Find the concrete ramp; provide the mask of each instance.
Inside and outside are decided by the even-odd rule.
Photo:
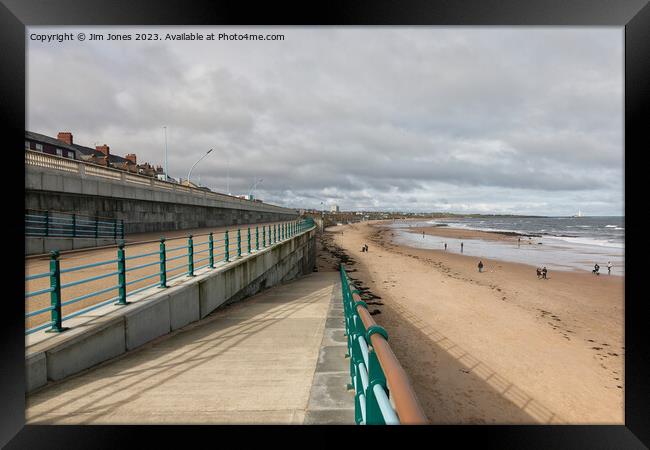
[[[340,302],[340,278],[337,272],[314,273],[295,281],[271,289],[238,303],[221,308],[206,318],[71,378],[49,385],[27,397],[26,421],[30,424],[166,424],[266,423],[299,424],[304,422],[310,401],[310,395],[322,345],[331,340],[324,331],[333,321],[340,321],[335,305]],[[354,398],[341,382],[340,393],[350,407],[342,410],[341,423],[347,422]],[[345,346],[340,346],[340,366],[345,367]]]

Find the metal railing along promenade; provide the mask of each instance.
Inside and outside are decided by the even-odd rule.
[[[182,244],[170,246],[164,237],[154,241],[129,244],[159,244],[157,250],[127,256],[124,242],[119,244],[114,258],[97,262],[62,268],[58,251],[51,251],[48,272],[29,275],[25,279],[26,283],[38,280],[42,283],[49,280],[49,287],[24,293],[27,303],[36,297],[49,295],[49,305],[32,311],[27,308],[26,319],[49,314],[50,321],[25,330],[27,335],[47,328],[52,332],[64,331],[63,321],[86,313],[112,303],[119,306],[128,304],[127,297],[154,287],[166,288],[171,280],[184,276],[195,276],[195,271],[205,268],[213,269],[241,257],[291,238],[315,226],[312,218],[302,220],[283,222],[274,224],[226,230],[218,240],[212,232],[198,236],[189,235]],[[116,294],[107,299],[101,299],[96,303],[63,316],[62,308],[94,297]],[[62,282],[62,276],[90,271],[101,273],[88,277]],[[66,289],[74,288],[78,291],[81,285],[83,294],[72,298],[63,299]],[[86,284],[99,281],[108,282],[108,286],[97,288]],[[205,240],[195,241],[196,237],[205,237]],[[133,278],[133,272],[138,272],[138,278]],[[144,282],[148,283],[143,286],[133,286]]]
[[[361,298],[358,291],[348,278],[342,263],[340,267],[348,349],[346,357],[350,357],[350,374],[352,382],[348,387],[355,390],[355,423],[374,425],[381,424],[427,424],[428,420],[421,407],[406,374],[388,344],[388,335],[385,329],[378,325],[368,311],[367,305]]]
[[[93,217],[70,213],[53,211],[33,210],[27,210],[25,213],[25,236],[36,237],[101,238],[124,239],[124,222],[120,219],[116,219],[100,217]]]

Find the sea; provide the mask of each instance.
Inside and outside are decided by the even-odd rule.
[[[428,249],[444,249],[444,243],[448,244],[447,251],[460,253],[460,239],[417,234],[407,231],[416,227],[440,226],[461,229],[501,232],[517,235],[522,241],[497,241],[477,239],[463,239],[463,254],[480,258],[488,258],[527,264],[540,267],[546,266],[548,270],[583,270],[592,271],[595,264],[600,265],[600,275],[607,275],[607,262],[613,263],[612,275],[624,275],[624,256],[625,220],[624,216],[542,217],[483,216],[477,217],[449,218],[418,221],[408,220],[398,221],[385,225],[395,230],[394,241],[399,244]]]

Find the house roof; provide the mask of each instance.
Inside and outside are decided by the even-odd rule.
[[[104,156],[103,153],[95,149],[75,144],[69,145],[64,142],[52,137],[29,131],[25,130],[25,136],[26,138],[45,143],[64,149],[72,150],[79,154],[90,156],[94,156],[100,158]],[[111,154],[109,154],[109,161],[112,163],[120,163],[129,162],[126,158]]]

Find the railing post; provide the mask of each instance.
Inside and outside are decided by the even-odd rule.
[[[48,236],[49,234],[49,211],[45,211],[45,236]]]
[[[274,224],[273,227],[273,239],[274,243],[277,243],[277,224]]]
[[[209,266],[210,268],[214,268],[214,247],[213,234],[211,231],[209,234]]]
[[[228,262],[229,260],[229,233],[227,229],[225,232],[225,242],[224,240],[225,246],[225,262]]]
[[[256,224],[255,231],[255,243],[256,251],[259,251],[259,228]]]
[[[266,228],[263,224],[262,226],[262,241],[263,247],[266,247]]]
[[[189,276],[194,276],[194,255],[193,240],[193,236],[190,234],[188,237],[188,272]]]
[[[251,252],[251,231],[250,226],[248,226],[247,231],[247,240],[248,254],[252,253]]]
[[[160,250],[159,254],[160,262],[160,288],[167,288],[166,265],[166,253],[165,238],[161,236],[160,241]]]
[[[51,289],[50,296],[52,310],[51,311],[51,316],[52,328],[46,331],[49,332],[60,332],[66,330],[62,326],[61,295],[60,267],[59,256],[60,254],[58,250],[50,251],[50,285]]]
[[[238,258],[241,257],[241,230],[239,227],[237,230],[237,256]]]
[[[77,236],[76,227],[76,214],[73,213],[72,216],[72,236],[75,237]]]
[[[117,223],[117,219],[114,219],[114,224],[113,222],[114,228],[114,239],[117,239],[117,230],[118,226]]]
[[[117,258],[118,276],[118,302],[114,305],[127,305],[126,296],[127,296],[126,289],[126,262],[124,246],[124,242],[121,242],[118,246]]]
[[[374,385],[379,385],[386,391],[386,379],[374,349],[370,349],[368,356],[369,361],[368,374],[368,386],[366,392],[366,423],[370,425],[384,425],[385,421],[381,412],[374,390]]]
[[[122,219],[120,219],[121,227],[121,234],[120,238],[123,239],[124,239],[124,220]]]
[[[99,232],[99,220],[97,216],[95,216],[95,238],[98,238]]]

